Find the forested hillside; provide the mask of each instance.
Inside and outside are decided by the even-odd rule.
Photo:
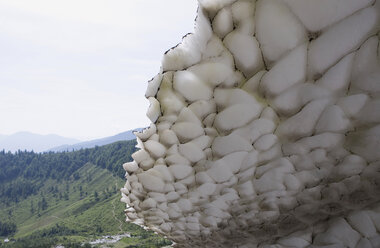
[[[19,151],[14,154],[10,153],[0,152],[0,235],[1,239],[0,246],[9,247],[49,247],[60,244],[66,247],[79,247],[104,235],[112,235],[130,233],[132,237],[123,237],[118,243],[108,245],[118,247],[160,247],[170,243],[165,240],[132,224],[126,223],[123,211],[125,207],[120,201],[119,189],[123,184],[124,172],[122,166],[124,162],[132,160],[130,156],[135,150],[135,140],[118,142],[105,146],[71,152],[57,153],[45,153],[41,154],[30,152]],[[2,242],[7,237],[12,241],[6,243]]]

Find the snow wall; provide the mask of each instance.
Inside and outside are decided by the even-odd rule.
[[[373,0],[200,0],[194,33],[185,36],[181,44],[167,51],[163,58],[161,72],[150,81],[146,93],[150,106],[147,114],[152,122],[150,127],[137,135],[139,151],[133,154],[133,162],[124,164],[127,182],[122,190],[122,201],[127,204],[126,212],[127,220],[144,226],[161,234],[174,241],[177,247],[360,247],[380,248],[380,54],[379,37],[380,3]]]

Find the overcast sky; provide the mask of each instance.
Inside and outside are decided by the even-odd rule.
[[[148,126],[149,122],[145,115],[149,103],[144,97],[147,82],[159,71],[162,55],[166,50],[180,42],[182,36],[189,32],[193,32],[194,21],[197,5],[195,0],[32,0],[0,0],[0,134],[7,135],[21,131],[28,131],[40,134],[55,134],[84,140],[108,136],[134,128]]]

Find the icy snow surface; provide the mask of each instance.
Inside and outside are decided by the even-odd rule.
[[[200,0],[194,34],[185,36],[182,43],[165,54],[160,73],[149,82],[146,93],[150,106],[147,114],[152,122],[149,128],[137,134],[139,151],[133,154],[134,161],[123,165],[127,181],[122,191],[122,201],[126,203],[127,220],[155,231],[174,241],[176,247],[244,247],[263,248],[318,247],[333,248],[346,247],[355,248],[380,247],[380,36],[380,1],[371,0]]]

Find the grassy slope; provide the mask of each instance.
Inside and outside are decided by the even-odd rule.
[[[162,239],[150,233],[147,233],[135,225],[125,222],[123,210],[125,206],[119,201],[120,197],[118,190],[123,184],[123,180],[112,175],[109,171],[100,168],[92,164],[88,163],[78,170],[79,174],[79,180],[72,179],[60,182],[50,179],[46,182],[39,195],[34,195],[22,200],[16,204],[12,205],[8,207],[0,206],[0,219],[8,219],[11,211],[11,219],[17,224],[18,230],[13,239],[29,238],[38,233],[39,237],[52,236],[57,237],[58,242],[86,242],[102,235],[120,234],[128,232],[137,237],[125,238],[114,246],[119,247],[127,247],[133,244],[146,244],[139,247],[157,247],[149,245],[151,243],[163,243]],[[44,196],[49,206],[44,210],[31,212],[31,203],[32,201],[35,209]],[[58,233],[56,234],[51,234],[58,227],[63,227],[69,231],[63,235]],[[58,192],[51,192],[51,186],[58,186]],[[94,192],[98,192],[98,199],[96,199]],[[69,196],[68,199],[64,197],[65,193]],[[80,186],[82,189],[82,197],[80,194]]]

